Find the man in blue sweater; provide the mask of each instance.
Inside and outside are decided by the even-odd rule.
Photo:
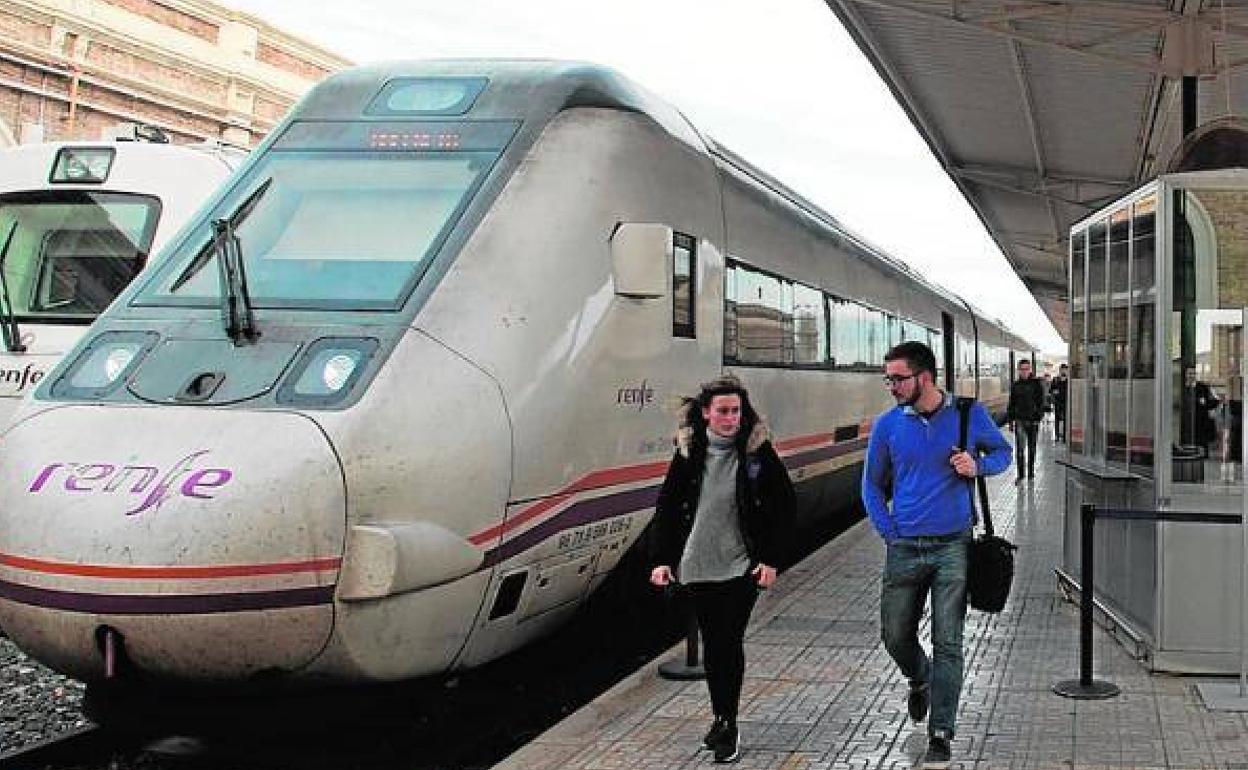
[[[915,722],[924,720],[931,704],[928,747],[923,766],[929,768],[948,767],[963,674],[963,629],[967,604],[966,593],[967,552],[973,526],[972,479],[978,474],[995,475],[1010,467],[1011,447],[981,404],[973,404],[969,415],[968,448],[959,447],[960,421],[954,397],[941,391],[936,382],[936,363],[932,351],[920,342],[902,342],[885,355],[885,383],[898,405],[876,419],[869,439],[861,492],[871,522],[888,545],[881,592],[881,634],[887,650],[909,681],[908,712]],[[930,659],[918,642],[918,627],[929,592],[931,596],[931,631],[933,654]]]

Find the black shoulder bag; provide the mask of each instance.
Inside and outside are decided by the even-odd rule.
[[[968,600],[971,607],[984,612],[996,613],[1002,610],[1008,598],[1014,573],[1014,551],[1017,547],[1004,538],[995,535],[992,524],[984,476],[977,474],[975,478],[983,514],[984,531],[973,538],[969,546],[968,563]],[[968,446],[969,420],[970,409],[975,402],[973,398],[959,397],[957,401],[960,423],[960,447],[971,452],[978,462],[979,454],[975,448]],[[976,509],[973,489],[971,495],[972,510]]]

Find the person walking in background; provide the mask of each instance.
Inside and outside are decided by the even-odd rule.
[[[650,582],[663,587],[678,581],[688,587],[704,642],[706,672],[714,719],[702,743],[719,763],[735,762],[740,755],[741,737],[737,716],[745,664],[743,638],[759,589],[773,585],[783,539],[795,515],[796,497],[786,469],[772,446],[767,427],[751,406],[747,390],[730,374],[703,385],[697,398],[687,401],[679,413],[676,451],[657,499]]]
[[[870,435],[862,482],[862,498],[873,526],[887,544],[880,603],[881,637],[890,655],[909,682],[907,712],[916,723],[930,715],[924,768],[943,768],[949,765],[964,668],[963,631],[967,602],[967,559],[973,521],[972,498],[966,481],[980,474],[994,476],[1010,467],[1010,446],[980,403],[970,405],[967,447],[960,447],[960,417],[954,397],[936,386],[936,360],[928,346],[914,341],[897,344],[885,356],[885,382],[897,405],[876,419]],[[929,658],[918,641],[918,627],[930,593],[932,654]]]
[[[1017,482],[1034,478],[1036,444],[1039,425],[1044,415],[1044,404],[1045,396],[1042,382],[1035,378],[1031,362],[1027,359],[1021,359],[1018,363],[1018,377],[1011,387],[1007,410],[1006,419],[1015,435],[1016,466],[1018,474]]]
[[[1067,398],[1069,383],[1067,376],[1068,369],[1067,364],[1060,364],[1058,375],[1050,382],[1049,393],[1053,405],[1054,417],[1054,434],[1056,443],[1066,443],[1066,416]]]
[[[1056,443],[1066,443],[1066,420],[1069,388],[1068,365],[1063,363],[1059,366],[1058,373],[1050,383],[1049,396],[1053,407],[1054,417],[1054,435]]]

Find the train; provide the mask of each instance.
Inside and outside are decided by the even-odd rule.
[[[216,143],[174,145],[150,126],[128,126],[119,140],[26,144],[0,151],[0,330],[4,333],[0,351],[0,425],[8,422],[22,397],[35,388],[125,286],[146,266],[150,255],[162,248],[242,161],[244,151]]]
[[[103,313],[69,355],[34,387],[0,440],[0,621],[20,648],[57,670],[99,686],[131,678],[156,685],[294,687],[441,678],[494,660],[555,630],[641,547],[672,448],[675,408],[701,382],[732,370],[749,386],[797,487],[803,523],[849,514],[872,418],[892,403],[881,383],[881,356],[897,340],[922,339],[937,351],[944,383],[1003,412],[1015,356],[1031,353],[1026,341],[857,236],[810,202],[698,131],[678,110],[613,70],[576,61],[455,60],[390,63],[343,70],[313,88],[148,269]]]

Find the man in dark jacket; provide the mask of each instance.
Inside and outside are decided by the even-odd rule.
[[[1027,359],[1021,359],[1018,364],[1018,379],[1012,384],[1007,410],[1006,419],[1015,435],[1016,467],[1018,471],[1018,483],[1029,478],[1034,480],[1034,471],[1036,444],[1039,426],[1044,414],[1044,390],[1042,382],[1035,378],[1031,362]]]
[[[1049,393],[1054,412],[1054,430],[1055,442],[1064,443],[1066,439],[1066,419],[1067,397],[1069,384],[1068,375],[1068,368],[1067,364],[1060,364],[1058,375],[1051,381]]]
[[[689,588],[704,641],[707,682],[715,718],[702,743],[718,763],[735,762],[740,754],[740,734],[736,720],[744,671],[744,633],[759,589],[773,585],[785,534],[795,514],[795,494],[786,469],[771,444],[768,430],[750,404],[748,393],[736,377],[729,375],[703,385],[699,396],[682,407],[677,435],[677,451],[671,462],[656,504],[650,582],[662,587],[678,580]]]

